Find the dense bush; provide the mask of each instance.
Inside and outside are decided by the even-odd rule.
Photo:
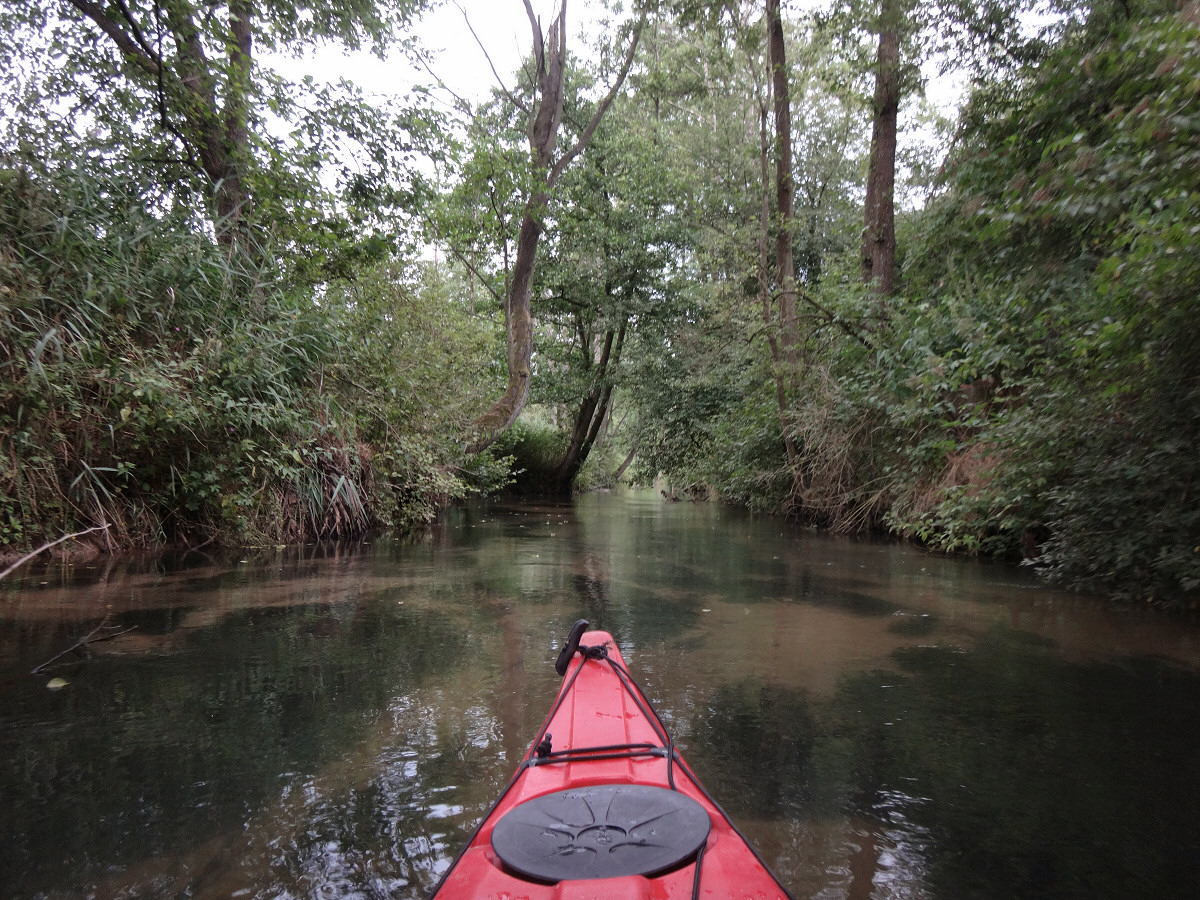
[[[1200,586],[1200,451],[1200,150],[1200,30],[1186,13],[1155,18],[1107,8],[1064,33],[1039,64],[975,88],[938,188],[924,207],[901,217],[902,277],[895,296],[876,298],[860,285],[857,259],[825,258],[820,284],[805,284],[801,302],[805,323],[803,357],[789,384],[784,417],[795,455],[787,471],[765,342],[751,316],[729,329],[708,309],[703,337],[673,334],[667,355],[644,364],[637,387],[640,463],[681,483],[700,478],[737,501],[848,531],[882,526],[936,549],[1023,557],[1063,584],[1132,598],[1187,601]],[[725,297],[714,309],[734,309],[738,297]]]
[[[273,278],[274,265],[240,266],[184,210],[154,208],[122,182],[83,170],[53,175],[12,161],[0,169],[0,471],[0,544],[23,546],[83,528],[108,524],[107,539],[115,546],[178,541],[293,541],[355,534],[375,525],[400,526],[431,516],[438,503],[467,492],[455,428],[468,417],[470,377],[448,377],[452,367],[471,373],[482,338],[465,314],[457,320],[436,277],[398,287],[399,273],[383,270],[365,275],[352,288],[285,286]],[[422,300],[439,291],[440,313],[430,315]],[[487,459],[474,464],[483,480],[497,477]],[[435,408],[440,426],[429,426]]]
[[[555,475],[567,446],[568,435],[551,421],[546,409],[539,407],[527,407],[520,417],[494,445],[493,452],[503,459],[511,460],[511,473],[510,486],[515,492],[527,494],[555,493],[556,489]]]
[[[907,291],[914,324],[901,333],[920,337],[930,356],[925,373],[955,371],[949,390],[986,378],[993,389],[970,423],[960,417],[951,452],[983,454],[989,461],[980,479],[946,492],[925,516],[903,515],[896,524],[944,546],[991,540],[1012,546],[1021,535],[1042,544],[1040,561],[1050,573],[1072,584],[1143,598],[1180,598],[1200,586],[1200,516],[1195,498],[1200,440],[1200,266],[1195,253],[1200,219],[1200,114],[1194,86],[1200,81],[1200,29],[1182,17],[1172,16],[1079,34],[1017,85],[975,96],[946,190],[924,218]]]

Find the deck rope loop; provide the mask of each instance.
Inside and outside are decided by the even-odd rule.
[[[593,660],[601,660],[608,659],[607,644],[601,644],[592,646],[580,646],[579,651],[586,659]]]

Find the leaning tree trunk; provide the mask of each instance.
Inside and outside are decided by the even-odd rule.
[[[896,242],[894,216],[895,163],[897,143],[898,112],[900,97],[899,25],[895,0],[882,0],[873,112],[872,134],[868,169],[862,249],[862,279],[876,293],[886,297],[894,293]]]
[[[504,394],[473,424],[478,437],[468,448],[469,452],[478,452],[486,448],[510,427],[526,404],[530,385],[532,354],[532,324],[530,296],[538,244],[544,228],[544,216],[549,203],[553,158],[563,111],[566,28],[565,24],[566,0],[548,30],[548,40],[544,40],[529,0],[524,1],[532,29],[540,99],[527,132],[535,181],[539,184],[526,201],[519,233],[512,276],[506,301],[508,380]]]
[[[568,494],[576,477],[589,456],[611,407],[613,387],[608,375],[620,359],[628,323],[623,321],[618,330],[606,332],[600,356],[591,373],[594,385],[581,402],[577,411],[570,441],[567,449],[554,475],[554,490],[561,494]]]
[[[533,336],[530,294],[538,244],[544,225],[544,217],[556,183],[571,162],[586,146],[630,71],[645,18],[640,19],[635,27],[622,69],[579,138],[567,152],[555,161],[554,152],[563,111],[566,52],[566,0],[561,0],[560,12],[551,23],[545,40],[529,0],[523,0],[532,29],[538,81],[538,99],[528,133],[535,188],[526,203],[519,234],[513,272],[505,302],[508,354],[508,380],[504,394],[474,422],[475,437],[466,448],[471,453],[481,452],[497,440],[514,422],[526,404],[530,387]]]
[[[548,204],[548,195],[540,190],[527,202],[520,228],[513,271],[506,300],[506,331],[508,379],[504,394],[473,424],[477,437],[468,447],[468,452],[477,453],[489,446],[512,425],[526,404],[530,386],[533,333],[530,294],[538,243],[544,228],[542,217]]]

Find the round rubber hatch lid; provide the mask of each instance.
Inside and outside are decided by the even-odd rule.
[[[706,840],[711,826],[708,814],[698,802],[679,792],[651,786],[610,784],[571,789],[540,796],[517,806],[502,817],[493,829],[491,840],[495,852],[508,867],[526,878],[547,882],[639,875],[651,876],[668,870],[693,857]]]

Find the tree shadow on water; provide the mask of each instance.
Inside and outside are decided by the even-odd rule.
[[[5,798],[7,826],[0,836],[0,880],[7,896],[34,896],[67,881],[79,888],[127,868],[194,852],[198,846],[242,831],[259,810],[277,805],[285,788],[335,764],[386,721],[395,700],[432,676],[460,665],[468,649],[455,624],[436,611],[409,610],[396,604],[366,603],[355,606],[320,604],[237,611],[210,627],[183,629],[172,653],[148,660],[139,656],[100,658],[61,670],[70,686],[49,698],[40,679],[0,696],[0,787]],[[146,613],[143,622],[165,624]]]
[[[917,895],[942,898],[1111,898],[1192,896],[1200,874],[1200,675],[1155,660],[1137,659],[1108,664],[1065,661],[1051,644],[999,627],[969,648],[915,645],[895,652],[896,669],[861,672],[844,679],[833,697],[819,701],[793,689],[752,680],[723,684],[698,703],[681,730],[687,756],[705,785],[735,817],[782,818],[803,829],[820,820],[843,818],[877,839],[893,858],[905,854],[904,870],[890,875],[911,879]]]
[[[815,797],[813,759],[818,730],[807,699],[799,691],[751,680],[721,686],[707,701],[691,724],[688,755],[706,786],[733,813],[778,815],[787,811],[795,813],[810,805]]]
[[[1148,659],[1116,664],[1073,664],[1058,657],[1052,649],[1001,628],[968,651],[943,647],[909,647],[894,654],[901,673],[875,671],[846,680],[827,710],[831,727],[826,738],[847,750],[841,769],[852,777],[853,803],[864,816],[876,815],[883,797],[909,797],[903,814],[927,837],[926,877],[936,897],[1083,897],[1188,896],[1200,877],[1200,780],[1195,763],[1200,746],[1200,677]]]

